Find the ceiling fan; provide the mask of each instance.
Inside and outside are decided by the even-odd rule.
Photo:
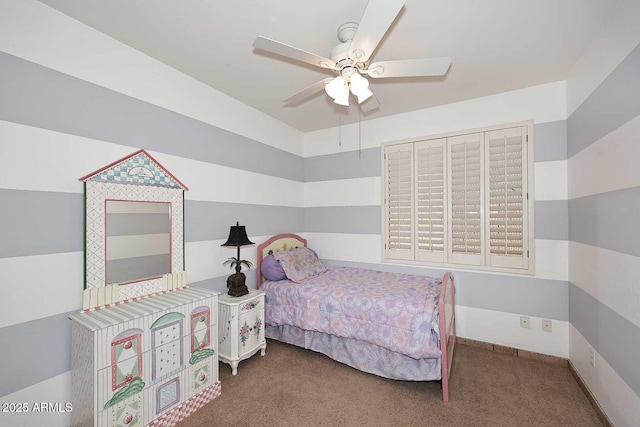
[[[285,100],[289,104],[303,101],[312,95],[323,90],[332,98],[336,104],[348,106],[350,93],[356,97],[362,111],[367,112],[377,108],[379,104],[368,87],[369,83],[366,77],[376,78],[424,77],[445,75],[452,61],[447,57],[370,62],[370,58],[381,40],[401,10],[406,0],[369,0],[365,11],[359,23],[349,22],[339,26],[338,37],[341,43],[332,50],[329,58],[324,57],[262,36],[257,37],[253,44],[254,48],[266,51],[323,68],[338,75],[333,78],[326,78],[308,87]]]

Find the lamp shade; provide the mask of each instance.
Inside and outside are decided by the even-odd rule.
[[[238,221],[235,226],[231,226],[229,236],[227,241],[220,246],[238,246],[250,245],[255,244],[249,240],[246,231],[245,226],[240,226]]]

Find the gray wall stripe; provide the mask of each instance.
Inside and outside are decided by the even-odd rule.
[[[369,177],[381,177],[381,148],[372,148],[360,151],[349,151],[304,158],[304,181],[308,182]],[[562,160],[567,160],[567,139],[566,120],[534,125],[534,162]]]
[[[272,235],[288,232],[325,232],[332,233],[381,234],[381,215],[380,206],[325,207],[305,208],[196,201],[186,200],[185,205],[185,242],[227,239],[230,227],[238,221],[247,226],[248,235]],[[83,221],[82,194],[0,189],[0,202],[6,209],[0,210],[0,234],[3,238],[0,247],[0,258],[83,251]],[[536,201],[535,206],[536,214],[535,237],[540,239],[567,240],[567,201]]]
[[[527,276],[503,275],[452,270],[456,281],[456,304],[465,306],[564,321],[569,320],[568,309],[568,294],[566,281],[543,279]],[[319,253],[323,263],[328,266],[345,266],[401,273],[439,277],[443,275],[443,270],[402,265],[361,263],[322,259],[323,254]]]
[[[569,236],[570,240],[635,256],[640,256],[640,245],[638,245],[638,237],[640,233],[640,224],[638,220],[640,212],[640,187],[634,187],[569,200]]]
[[[608,307],[597,300],[574,284],[569,282],[569,321],[620,376],[636,394],[640,396],[640,370],[637,363],[640,359],[640,328],[630,322]]]
[[[82,194],[0,189],[0,248],[0,258],[81,251],[83,250],[83,198]]]
[[[227,239],[229,235],[230,226],[235,225],[237,221],[246,226],[246,230],[249,236],[272,235],[289,232],[296,233],[304,231],[303,224],[303,208],[213,202],[193,201],[185,201],[185,238],[186,242]]]
[[[565,119],[560,121],[536,124],[534,126],[534,162],[550,161],[567,160],[567,123]]]
[[[169,211],[165,213],[113,213],[107,214],[106,234],[108,237],[113,236],[125,236],[155,234],[168,234],[170,231],[170,218]]]
[[[114,283],[122,283],[134,281],[144,278],[157,277],[169,273],[171,261],[169,253],[163,254],[112,260],[106,262],[106,270],[107,274],[106,281],[107,284]]]
[[[10,344],[15,351],[0,351],[0,397],[9,394],[59,375],[71,370],[71,321],[67,316],[78,311],[72,311],[40,319],[0,328],[0,341],[5,347]],[[226,280],[228,276],[223,276],[189,284],[189,286],[201,287],[226,293]],[[247,277],[247,287],[256,289],[256,272],[255,268],[251,270],[243,270]],[[46,355],[46,363],[43,363],[43,355]]]
[[[83,195],[72,193],[47,192],[0,189],[0,230],[0,258],[83,251],[84,232]],[[274,235],[279,233],[303,231],[303,208],[212,202],[192,201],[186,200],[185,205],[185,242],[207,240],[224,239],[228,237],[229,227],[238,221],[247,226],[247,232],[251,235]]]
[[[568,156],[572,156],[634,118],[640,114],[640,78],[640,43],[631,52],[622,62],[589,96],[567,120],[568,146]]]
[[[304,231],[311,232],[368,234],[381,235],[381,209],[379,205],[371,206],[325,207],[304,208]],[[564,200],[535,201],[535,238],[553,240],[568,240],[568,203]]]
[[[382,231],[381,208],[378,204],[378,206],[358,206],[336,207],[315,207],[305,208],[304,213],[304,231],[311,232],[345,233],[362,234],[375,234],[380,235]]]
[[[148,103],[24,60],[0,51],[0,91],[3,99],[11,102],[0,102],[0,119],[32,126],[134,147],[157,151],[182,157],[298,181],[303,181],[303,158],[287,152]],[[301,134],[300,145],[304,141]]]
[[[6,327],[0,329],[0,340],[5,350],[1,352],[0,361],[0,397],[61,374],[71,369],[71,324],[68,318],[69,312]],[[6,351],[9,345],[13,351]]]
[[[535,238],[539,239],[558,240],[568,240],[569,231],[568,218],[568,201],[564,200],[545,200],[534,202],[535,218]]]
[[[304,160],[304,181],[308,182],[369,177],[377,177],[381,176],[381,167],[380,148],[372,148],[359,151],[350,151],[306,158]]]

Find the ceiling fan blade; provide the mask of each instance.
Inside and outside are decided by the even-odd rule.
[[[367,113],[374,110],[378,108],[380,104],[375,96],[375,94],[368,99],[362,103],[360,104],[360,108],[363,113]]]
[[[284,102],[289,103],[295,103],[299,102],[304,101],[312,95],[323,90],[326,83],[332,80],[331,78],[327,78],[317,82],[292,96],[285,100]]]
[[[331,69],[335,68],[335,64],[332,60],[282,43],[259,35],[253,43],[254,48],[266,51],[293,59],[323,68],[327,68]]]
[[[358,26],[358,28],[349,48],[349,57],[359,62],[366,62],[374,52],[380,41],[397,16],[404,4],[406,0],[369,0],[368,4]]]
[[[438,58],[410,59],[406,60],[382,61],[372,63],[364,73],[373,78],[406,77],[417,77],[440,76],[445,74],[448,70],[451,63],[451,58],[447,57],[440,57]]]

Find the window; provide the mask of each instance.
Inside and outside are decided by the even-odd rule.
[[[383,147],[383,178],[384,262],[404,262],[428,265],[524,273],[533,273],[533,202],[529,195],[533,195],[532,122],[483,129],[408,142],[388,144]]]

